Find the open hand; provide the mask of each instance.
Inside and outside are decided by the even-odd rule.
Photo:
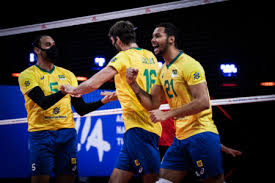
[[[76,88],[70,85],[61,85],[60,89],[63,94],[69,94],[73,97],[81,97],[81,94],[78,94],[74,93],[74,89]]]
[[[242,155],[242,152],[241,151],[230,148],[222,144],[222,146],[221,151],[225,152],[225,153],[230,155],[234,157]]]
[[[154,122],[159,122],[164,121],[168,119],[167,114],[168,113],[163,111],[156,109],[158,110],[154,110],[150,111],[150,117],[153,123]]]
[[[105,97],[101,100],[103,104],[104,103],[105,104],[111,101],[119,100],[118,99],[116,93],[117,92],[111,92],[106,91],[102,92],[99,94]]]

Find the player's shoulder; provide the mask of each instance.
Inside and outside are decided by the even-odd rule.
[[[124,60],[124,58],[129,56],[127,54],[125,51],[121,51],[115,55],[110,61],[110,63],[114,63],[115,62],[119,59],[123,58]]]
[[[37,66],[33,65],[29,67],[24,70],[20,73],[19,77],[21,77],[25,75],[32,74],[34,71],[35,73],[36,67]]]
[[[71,71],[65,68],[57,66],[54,66],[57,68],[55,68],[57,72],[57,73],[59,76],[58,77],[74,78],[76,77],[74,73]]]
[[[69,74],[73,74],[72,71],[69,70],[65,68],[59,66],[55,66],[56,71],[61,72],[59,73]]]
[[[181,59],[184,61],[180,62],[186,66],[191,65],[189,66],[200,65],[200,64],[196,59],[191,56],[187,54],[182,52]]]

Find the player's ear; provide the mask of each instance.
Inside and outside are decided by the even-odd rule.
[[[116,41],[119,46],[120,44],[120,46],[124,44],[117,35],[116,37]]]
[[[40,49],[36,47],[34,47],[34,51],[36,54],[37,56],[40,51]]]
[[[168,40],[169,44],[174,44],[175,40],[175,37],[173,36],[169,36]]]

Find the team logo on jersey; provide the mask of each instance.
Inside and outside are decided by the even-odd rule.
[[[199,72],[192,72],[192,76],[194,81],[198,81],[201,80],[201,76]]]
[[[46,77],[43,76],[39,79],[42,80]]]
[[[30,83],[28,80],[24,82],[24,84],[27,88],[30,84]]]
[[[53,109],[53,114],[58,114],[60,111],[60,107],[57,107]]]
[[[118,59],[116,57],[110,60],[112,61],[109,62],[113,63]]]
[[[58,75],[59,79],[61,80],[65,80],[66,79],[64,75]]]
[[[172,69],[172,73],[171,77],[176,77],[177,75],[177,70],[175,68],[173,71]]]

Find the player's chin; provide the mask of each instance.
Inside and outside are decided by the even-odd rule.
[[[155,48],[154,51],[155,54],[158,55],[160,54],[160,52],[159,48]]]

